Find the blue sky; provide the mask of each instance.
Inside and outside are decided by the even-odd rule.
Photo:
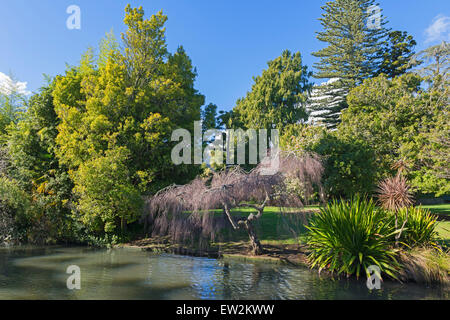
[[[28,91],[35,91],[44,83],[42,74],[56,75],[64,72],[66,64],[77,64],[82,53],[90,46],[96,47],[105,33],[113,29],[117,37],[124,30],[123,19],[125,6],[128,2],[133,6],[143,5],[147,17],[161,9],[168,15],[167,38],[170,51],[174,52],[179,45],[183,45],[190,56],[199,73],[196,86],[199,91],[206,96],[207,103],[214,102],[223,110],[231,109],[238,98],[244,96],[251,87],[252,77],[260,74],[270,60],[280,55],[284,49],[301,52],[305,63],[311,68],[316,59],[310,54],[324,46],[315,37],[315,32],[321,30],[318,19],[322,14],[321,6],[327,1],[323,0],[155,0],[148,1],[96,0],[0,0],[0,82],[3,74],[13,74],[17,80],[27,82]],[[417,51],[442,40],[450,41],[450,0],[380,0],[380,5],[389,21],[388,26],[396,30],[405,30],[414,36],[418,43]],[[65,22],[69,16],[66,12],[67,6],[75,4],[81,8],[81,30],[68,30]]]

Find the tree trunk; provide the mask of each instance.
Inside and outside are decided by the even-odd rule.
[[[127,231],[127,222],[126,218],[123,218],[122,216],[121,221],[121,229],[122,233],[123,233]]]
[[[259,240],[253,227],[253,221],[261,218],[265,207],[266,202],[270,199],[268,196],[261,207],[250,204],[243,204],[239,206],[246,206],[255,208],[258,212],[257,216],[251,213],[247,219],[240,220],[236,223],[233,218],[227,204],[223,202],[223,213],[228,219],[232,226],[234,230],[238,230],[243,226],[247,232],[249,236],[251,248],[251,253],[256,256],[264,254],[264,250]]]
[[[246,220],[245,227],[248,233],[250,241],[251,249],[252,254],[256,256],[258,255],[262,255],[264,252],[264,250],[254,230],[251,222],[247,221]]]

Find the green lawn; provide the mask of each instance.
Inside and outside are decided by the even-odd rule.
[[[431,211],[432,213],[437,214],[446,215],[450,215],[450,204],[442,204],[438,205],[432,205],[422,206],[422,207]]]
[[[436,230],[438,233],[440,238],[447,242],[450,241],[450,221],[439,221]],[[446,216],[450,215],[450,204],[441,204],[439,205],[432,205],[422,206],[422,207],[431,211],[432,213],[442,215],[446,215]]]
[[[438,222],[436,230],[438,233],[440,238],[446,242],[450,242],[450,221],[440,221],[442,222]]]
[[[319,206],[309,206],[302,209],[294,209],[288,208],[283,210],[282,214],[279,207],[266,207],[262,218],[255,223],[258,236],[263,244],[294,244],[303,243],[307,230],[305,226],[308,212],[319,210]],[[248,241],[248,234],[243,230],[237,232],[233,231],[226,231],[222,236],[229,241]],[[242,208],[240,209],[231,210],[234,216],[247,215],[251,212],[257,212],[251,208]]]
[[[263,244],[298,244],[304,243],[307,230],[305,226],[308,211],[317,211],[321,208],[318,206],[309,206],[302,209],[285,209],[282,214],[279,207],[266,207],[262,218],[256,222],[257,233]],[[233,242],[248,241],[248,235],[243,229],[237,232],[229,230],[222,234],[223,240]],[[436,229],[441,239],[445,241],[450,241],[450,221],[440,221]],[[423,206],[433,213],[450,214],[450,205]],[[251,212],[257,212],[251,208],[232,209],[232,214],[236,216],[243,215],[247,215]],[[221,214],[221,210],[217,210],[217,214]]]

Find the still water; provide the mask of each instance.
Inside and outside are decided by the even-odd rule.
[[[449,291],[438,288],[429,288],[412,284],[404,285],[393,283],[383,283],[382,290],[371,292],[367,288],[364,281],[348,280],[335,281],[322,277],[307,269],[268,264],[250,263],[169,255],[157,255],[137,250],[123,249],[100,249],[53,247],[33,248],[0,248],[0,299],[174,299],[337,299],[449,299]],[[67,266],[78,265],[81,271],[81,290],[67,290],[66,281],[70,275],[66,273]]]

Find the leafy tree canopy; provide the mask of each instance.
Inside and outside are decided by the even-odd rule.
[[[161,11],[145,20],[143,8],[131,8],[128,4],[124,20],[127,30],[122,34],[123,50],[119,49],[111,33],[101,42],[99,59],[95,59],[92,48],[83,56],[79,66],[69,68],[64,76],[57,76],[53,93],[56,113],[60,121],[56,141],[59,147],[56,152],[62,164],[67,166],[75,185],[74,191],[78,198],[77,205],[84,222],[92,221],[97,231],[103,223],[105,231],[112,232],[120,221],[122,228],[139,217],[139,201],[131,203],[141,195],[152,193],[172,182],[175,176],[187,179],[195,173],[191,167],[175,167],[170,158],[172,146],[170,139],[172,130],[180,127],[193,130],[194,121],[200,119],[200,108],[205,99],[194,87],[196,73],[188,56],[181,46],[173,55],[167,51],[165,32],[166,17]]]
[[[449,188],[449,181],[436,169],[443,166],[448,166],[448,159],[442,158],[442,153],[448,154],[448,132],[441,132],[443,128],[448,127],[448,86],[445,90],[432,86],[425,90],[422,85],[424,79],[419,76],[411,73],[390,80],[384,75],[371,79],[366,80],[362,85],[352,90],[348,98],[349,108],[343,113],[343,121],[338,130],[342,137],[355,140],[370,147],[375,153],[380,176],[392,174],[392,165],[399,160],[403,160],[409,169],[409,177],[416,191],[423,193],[445,194]],[[435,156],[429,152],[430,146],[435,151]]]
[[[272,61],[268,61],[268,69],[262,71],[262,75],[255,77],[251,91],[247,93],[246,97],[238,100],[236,106],[233,110],[232,119],[233,126],[255,129],[268,129],[275,128],[282,129],[285,125],[295,123],[307,119],[307,114],[305,110],[304,103],[306,102],[307,94],[311,87],[309,80],[311,74],[306,67],[302,63],[301,54],[298,52],[293,54],[286,49],[281,56]]]

